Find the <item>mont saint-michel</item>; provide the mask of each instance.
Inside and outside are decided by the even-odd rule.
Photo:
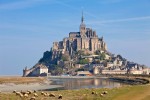
[[[150,0],[0,0],[0,100],[150,100],[150,24]]]
[[[43,56],[36,65],[29,69],[26,67],[23,71],[23,76],[44,76],[48,74],[53,75],[63,75],[70,74],[68,75],[88,76],[100,74],[148,74],[150,73],[149,69],[145,65],[141,65],[137,63],[131,62],[119,55],[112,54],[107,48],[107,45],[104,40],[103,36],[99,37],[96,31],[91,28],[87,28],[87,27],[84,21],[84,17],[82,13],[81,22],[78,32],[70,32],[68,37],[63,38],[62,41],[54,42],[52,48],[48,51],[44,52]]]

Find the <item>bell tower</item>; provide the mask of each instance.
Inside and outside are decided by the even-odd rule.
[[[86,37],[86,33],[85,35],[86,31],[86,25],[84,24],[84,20],[83,13],[82,11],[82,15],[80,27],[80,36],[82,37]]]

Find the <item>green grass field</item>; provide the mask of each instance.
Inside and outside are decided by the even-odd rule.
[[[125,86],[118,88],[108,89],[104,88],[100,89],[88,89],[72,90],[68,90],[52,91],[44,91],[46,94],[46,92],[50,94],[50,93],[54,93],[56,96],[57,97],[53,97],[45,96],[41,95],[41,91],[37,92],[38,96],[37,98],[36,96],[36,100],[58,100],[58,95],[61,94],[63,98],[61,99],[64,100],[150,100],[150,85],[136,85],[134,86]],[[0,100],[30,100],[31,97],[33,97],[33,94],[29,95],[29,97],[27,98],[20,98],[20,97],[13,93],[0,93]],[[104,96],[99,95],[104,91],[106,91],[109,93],[107,94],[102,95]],[[96,92],[96,94],[92,94],[92,91]]]

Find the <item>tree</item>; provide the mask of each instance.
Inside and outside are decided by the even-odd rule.
[[[69,56],[68,55],[64,55],[64,53],[61,57],[61,60],[66,61],[70,60],[69,59]]]
[[[53,75],[58,75],[62,74],[63,70],[62,67],[61,67],[57,65],[51,64],[51,66],[49,66],[50,73]]]
[[[79,62],[79,64],[88,64],[89,62],[89,60],[87,59],[80,59]]]
[[[102,60],[104,60],[106,57],[105,53],[103,53],[105,52],[101,53],[100,58]]]
[[[58,75],[62,74],[63,71],[61,67],[57,66],[55,70],[55,74]]]
[[[44,51],[43,57],[38,61],[41,63],[48,64],[50,62],[52,54],[52,51],[46,51],[45,53]]]
[[[101,54],[100,50],[97,50],[96,49],[95,54],[100,56],[96,57],[97,58],[100,60],[104,60],[106,57],[106,55],[103,51]]]

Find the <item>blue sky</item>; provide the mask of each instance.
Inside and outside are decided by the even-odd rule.
[[[44,51],[50,50],[53,41],[58,41],[63,39],[63,37],[67,37],[69,32],[74,31],[79,31],[79,27],[81,19],[81,15],[82,9],[84,12],[85,22],[86,26],[92,28],[97,31],[99,37],[103,36],[107,44],[109,51],[116,54],[120,54],[129,60],[150,66],[150,4],[150,0],[0,0],[0,75],[22,75],[22,69],[26,66],[31,67],[38,62],[38,61],[42,56]]]

